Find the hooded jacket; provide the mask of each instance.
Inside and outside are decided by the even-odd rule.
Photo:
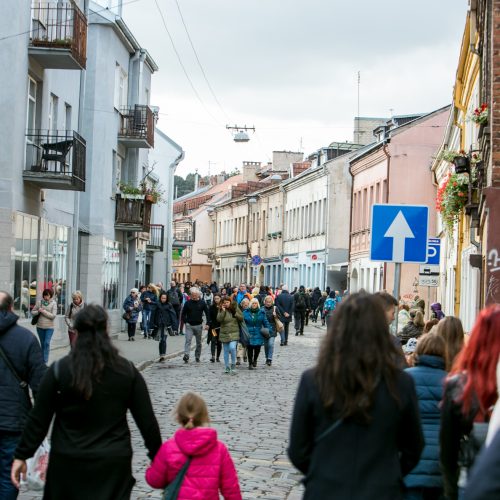
[[[189,456],[192,458],[178,495],[178,500],[218,500],[220,490],[225,500],[241,500],[241,494],[235,467],[231,457],[225,445],[217,439],[216,429],[205,427],[198,428],[177,430],[174,436],[163,444],[145,475],[147,483],[154,488],[163,488],[174,480]]]
[[[35,397],[42,378],[46,370],[46,366],[43,360],[42,353],[39,342],[31,332],[25,328],[17,325],[18,316],[9,311],[0,313],[0,346],[22,380],[27,382],[34,393]],[[0,357],[0,431],[19,432],[23,429],[26,417],[31,407],[31,402],[27,391],[21,388],[18,381]]]

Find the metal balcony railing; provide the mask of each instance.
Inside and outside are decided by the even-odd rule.
[[[164,239],[164,225],[160,224],[151,224],[149,231],[149,239],[147,243],[147,250],[154,251],[163,251]]]
[[[86,142],[76,131],[63,131],[29,130],[26,136],[26,162],[23,177],[31,182],[46,184],[42,187],[58,189],[65,189],[79,191],[85,191],[86,171]]]
[[[31,38],[31,47],[51,49],[67,49],[74,60],[81,69],[86,68],[87,24],[87,20],[84,14],[74,2],[66,3],[33,1],[31,12],[32,16],[30,39]],[[50,55],[42,52],[32,54],[40,57],[44,62],[49,61],[45,67],[54,68],[68,68],[63,53]],[[61,63],[56,63],[59,55]]]
[[[122,108],[120,111],[121,119],[120,124],[119,139],[129,147],[135,147],[154,148],[154,132],[155,116],[151,108],[146,105],[136,105],[132,107]]]
[[[126,195],[116,195],[115,229],[126,231],[139,232],[148,232],[150,227],[151,209],[152,203],[145,200],[144,197],[139,198],[135,197],[130,197]]]

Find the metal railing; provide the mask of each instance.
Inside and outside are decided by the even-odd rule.
[[[150,147],[154,147],[154,119],[155,115],[150,107],[146,105],[136,105],[132,107],[123,108],[120,110],[121,118],[120,129],[119,136],[124,138],[145,140]]]
[[[31,35],[31,45],[35,47],[40,47],[70,49],[73,57],[84,69],[86,65],[87,27],[87,20],[84,14],[73,2],[69,3],[43,2],[34,1],[31,11],[32,12]]]
[[[76,190],[85,191],[86,169],[86,142],[76,131],[69,131],[27,130],[26,139],[26,158],[25,171],[38,172],[42,175],[58,175],[70,177]]]
[[[173,226],[173,237],[174,241],[189,243],[193,243],[195,240],[195,222],[187,220],[183,220],[181,221],[174,221]]]
[[[164,237],[164,225],[160,224],[151,224],[149,231],[149,239],[147,243],[147,249],[152,250],[163,251]]]
[[[115,226],[118,229],[133,231],[149,231],[151,214],[151,203],[144,200],[144,198],[139,199],[129,198],[121,195],[117,195],[116,200]]]

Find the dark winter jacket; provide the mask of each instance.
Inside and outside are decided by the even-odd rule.
[[[251,311],[250,308],[243,311],[243,317],[248,328],[249,335],[250,337],[249,341],[249,345],[254,346],[262,346],[264,343],[264,338],[261,333],[261,328],[266,328],[270,329],[270,325],[268,321],[265,313],[261,308],[256,311]]]
[[[475,418],[479,412],[479,404],[474,400],[471,409],[466,416],[462,410],[461,400],[463,391],[467,378],[466,374],[460,374],[452,377],[446,381],[441,408],[440,449],[440,459],[443,476],[443,481],[444,489],[447,500],[456,500],[458,497],[458,482],[460,470],[459,461],[461,442],[464,436],[468,436],[471,432]]]
[[[158,300],[156,295],[152,292],[148,290],[147,290],[141,294],[140,298],[142,302],[143,308],[144,311],[153,310],[156,308],[157,302]],[[145,299],[150,299],[151,302],[149,302]]]
[[[417,338],[421,336],[423,331],[423,327],[419,327],[414,324],[411,320],[403,329],[398,335],[401,341],[402,345],[406,345],[406,344],[410,338]]]
[[[162,326],[167,327],[171,327],[174,332],[178,330],[177,316],[174,309],[171,304],[167,303],[161,303],[160,301],[157,305],[154,311],[153,310],[152,323],[153,327],[158,328]]]
[[[18,316],[12,312],[0,312],[0,346],[22,380],[28,383],[36,398],[39,386],[46,369],[39,342],[31,332],[25,328],[17,325]],[[15,377],[7,366],[2,358],[0,358],[0,431],[21,432],[24,426],[25,420],[31,407],[31,402],[27,390],[20,387],[19,381]]]
[[[447,375],[444,359],[438,356],[420,355],[416,366],[405,370],[412,377],[415,384],[425,442],[425,446],[418,464],[404,480],[406,487],[411,488],[442,488],[442,477],[440,469],[439,456],[440,405],[442,398],[445,379]]]
[[[190,300],[185,303],[183,307],[181,315],[182,319],[185,324],[189,324],[193,326],[197,326],[203,324],[203,312],[208,321],[209,316],[209,312],[208,307],[204,300],[198,299],[200,300]]]
[[[318,307],[319,301],[322,295],[320,290],[317,286],[313,291],[311,295],[311,308],[314,310]]]
[[[209,307],[209,317],[208,315],[207,323],[210,329],[218,329],[220,326],[219,321],[218,323],[217,317],[220,311],[219,307],[214,303]]]
[[[175,287],[171,287],[167,292],[168,298],[169,303],[175,308],[173,309],[180,309],[181,306],[183,302],[183,297],[182,293],[179,289]]]
[[[295,293],[293,298],[294,300],[294,311],[302,312],[311,309],[310,297],[304,292],[302,291],[298,291],[300,292]]]
[[[135,299],[130,295],[125,299],[123,304],[123,308],[125,312],[130,312],[131,315],[129,320],[127,320],[127,323],[137,323],[138,319],[139,312],[142,311],[142,306],[141,302],[139,298]]]
[[[292,321],[292,317],[294,310],[294,300],[293,296],[288,291],[284,290],[276,297],[275,304],[280,314],[281,321],[288,323]],[[289,317],[285,317],[284,313],[288,313]]]
[[[239,326],[241,321],[243,321],[243,315],[239,307],[237,307],[234,316],[230,311],[226,310],[220,310],[217,316],[217,320],[220,325],[220,331],[219,338],[221,342],[226,342],[235,341],[239,340],[240,333],[239,332]]]
[[[414,384],[412,378],[404,372],[397,372],[395,390],[398,401],[391,395],[385,382],[381,381],[377,387],[369,424],[362,424],[350,419],[341,422],[340,426],[323,437],[319,438],[335,421],[335,417],[325,411],[314,377],[314,369],[305,371],[302,376],[296,397],[292,420],[288,453],[291,461],[305,476],[305,489],[304,500],[328,499],[357,500],[402,500],[402,477],[409,473],[418,462],[424,445]]]
[[[270,336],[272,337],[276,337],[277,335],[276,323],[276,319],[274,316],[275,306],[267,307],[265,307],[265,306],[261,308],[264,312],[269,323],[270,327]]]

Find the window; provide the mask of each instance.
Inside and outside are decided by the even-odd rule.
[[[375,197],[376,203],[380,203],[381,202],[380,197],[380,182],[377,182],[376,185],[375,193]]]
[[[29,77],[28,88],[28,95],[27,118],[27,127],[26,127],[28,131],[36,129],[36,112],[37,88],[37,84],[35,80]]]
[[[121,66],[117,62],[115,70],[115,88],[114,103],[114,107],[119,110],[126,107],[128,101],[127,97],[128,89],[128,79],[127,74]]]
[[[121,156],[115,151],[113,151],[113,168],[112,191],[113,197],[118,192],[122,177],[122,168],[123,160]]]
[[[48,124],[48,128],[50,132],[57,132],[58,114],[58,97],[54,94],[50,93],[49,107]]]
[[[121,251],[119,242],[114,241],[103,238],[103,258],[102,281],[102,288],[103,298],[102,302],[105,309],[119,309],[121,305],[119,298],[120,257]]]
[[[67,103],[65,103],[65,112],[63,117],[64,121],[63,123],[62,130],[69,131],[73,130],[72,129],[72,106]]]

